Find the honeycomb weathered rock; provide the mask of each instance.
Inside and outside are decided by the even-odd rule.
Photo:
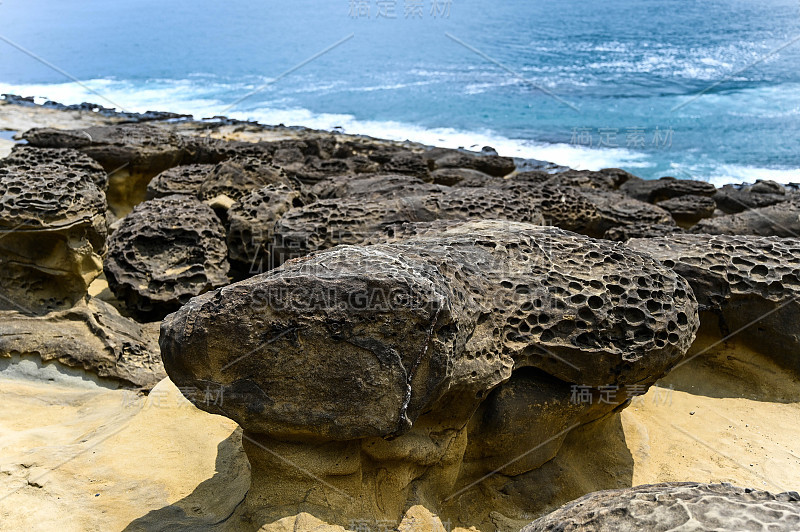
[[[692,195],[685,195],[663,201],[657,203],[657,206],[669,212],[677,224],[684,228],[688,228],[694,225],[702,219],[712,217],[716,209],[716,202],[711,198],[706,196]]]
[[[634,199],[617,192],[584,188],[578,188],[579,194],[593,204],[597,211],[599,219],[593,231],[599,236],[605,234],[610,228],[637,224],[664,225],[674,225],[675,222],[670,213],[658,206]]]
[[[734,340],[743,342],[758,351],[762,352],[800,373],[800,330],[797,326],[800,321],[800,239],[767,237],[694,234],[676,234],[666,238],[629,240],[627,244],[633,248],[651,255],[686,279],[692,287],[701,309],[701,320],[705,329],[719,337],[726,337],[736,332]]]
[[[0,308],[37,312],[68,307],[87,294],[88,284],[102,272],[102,256],[105,249],[106,229],[106,204],[104,195],[94,184],[95,173],[54,163],[31,166],[0,166],[0,272],[0,289],[3,293],[0,303]]]
[[[107,173],[98,162],[80,151],[69,148],[38,148],[26,145],[15,145],[10,155],[0,160],[0,166],[13,166],[29,169],[36,166],[44,166],[53,164],[66,166],[74,170],[79,170],[89,175],[99,190],[104,191],[107,184]]]
[[[228,222],[227,241],[229,258],[233,267],[249,275],[263,272],[275,266],[271,258],[275,224],[289,210],[303,205],[303,201],[298,192],[282,184],[276,184],[256,189],[238,200],[228,212]]]
[[[594,532],[650,530],[670,531],[687,530],[706,532],[725,530],[743,530],[785,532],[793,532],[800,529],[800,496],[795,492],[772,494],[765,491],[736,487],[729,484],[705,484],[686,482],[647,485],[592,493],[567,504],[523,528],[522,532]]]
[[[340,198],[347,199],[358,197],[366,199],[391,198],[399,199],[412,196],[446,192],[448,189],[442,186],[423,182],[422,180],[414,176],[391,174],[370,174],[355,176],[341,176],[321,181],[313,186],[310,190],[313,195],[320,199]]]
[[[202,184],[214,168],[214,165],[206,164],[191,164],[187,165],[182,165],[171,168],[162,172],[152,179],[147,186],[147,199],[151,199],[176,194],[197,195]]]
[[[423,222],[441,219],[495,219],[537,223],[544,222],[534,202],[529,199],[495,188],[455,188],[443,193],[417,195],[401,198],[367,200],[358,198],[322,200],[288,212],[274,226],[274,242],[272,254],[276,266],[286,260],[342,244],[359,244],[372,237],[383,234],[398,225],[409,222]]]
[[[300,187],[297,183],[290,179],[286,175],[279,167],[259,159],[251,157],[236,157],[217,164],[199,187],[198,196],[203,200],[211,200],[218,196],[226,196],[233,200],[237,200],[253,190],[272,184],[280,184],[291,187]]]
[[[608,240],[618,241],[623,242],[632,238],[647,238],[662,237],[676,233],[681,233],[685,232],[682,228],[676,225],[672,225],[639,223],[634,223],[629,225],[613,227],[607,230],[603,237]]]
[[[192,297],[228,283],[228,264],[224,229],[211,208],[192,196],[174,195],[143,202],[121,221],[119,226],[109,240],[108,254],[104,266],[110,289],[132,310],[142,315],[159,319],[178,308]]]

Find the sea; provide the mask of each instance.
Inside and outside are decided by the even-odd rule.
[[[222,115],[269,124],[295,125],[476,150],[489,145],[504,155],[540,159],[580,169],[619,167],[646,178],[669,176],[707,180],[718,185],[767,179],[800,183],[800,0],[448,0],[125,0],[1,0],[0,5],[0,91],[70,104],[89,102],[128,111],[172,111],[204,118]]]

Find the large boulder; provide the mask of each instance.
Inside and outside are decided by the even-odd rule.
[[[15,145],[10,155],[0,160],[0,166],[15,166],[20,168],[31,169],[37,166],[45,166],[54,164],[67,166],[74,170],[79,170],[89,175],[99,190],[105,191],[108,176],[102,166],[96,161],[82,152],[69,148],[38,148],[26,145]]]
[[[190,196],[173,195],[144,202],[123,219],[109,241],[109,248],[104,267],[110,288],[117,298],[125,302],[128,308],[142,316],[158,319],[178,308],[192,297],[229,283],[225,230],[211,208]]]
[[[67,308],[86,295],[89,284],[101,273],[106,234],[106,204],[104,195],[97,187],[94,180],[96,175],[81,168],[52,163],[20,166],[8,165],[0,167],[0,296],[0,309],[23,310],[30,313]]]
[[[123,124],[112,126],[96,126],[78,130],[62,130],[47,128],[34,128],[24,133],[23,137],[31,146],[47,148],[72,148],[82,152],[99,162],[108,174],[107,199],[109,207],[118,218],[124,216],[137,204],[145,199],[147,185],[152,178],[164,170],[180,164],[189,151],[186,139],[169,129],[146,124]]]
[[[690,230],[695,233],[700,233],[734,235],[748,235],[790,237],[798,237],[800,233],[800,196],[791,200],[778,203],[769,206],[747,210],[736,214],[725,215],[702,220]]]
[[[785,187],[776,182],[759,180],[752,184],[735,185],[727,184],[716,191],[713,198],[721,211],[731,214],[740,212],[750,209],[765,207],[789,200],[794,193],[788,192]]]
[[[684,195],[656,203],[658,207],[669,212],[677,224],[684,228],[689,228],[705,218],[709,218],[714,215],[716,208],[716,202],[711,198],[706,196],[692,195]]]
[[[426,195],[415,195],[399,199],[338,199],[322,200],[288,212],[275,224],[272,257],[276,266],[284,261],[341,244],[359,244],[378,235],[390,234],[394,227],[408,222],[426,222],[441,219],[457,220],[474,219],[495,219],[537,223],[543,222],[536,205],[530,198],[518,196],[502,189],[460,188]]]
[[[656,180],[646,180],[638,178],[630,179],[620,186],[620,191],[638,200],[651,203],[655,203],[686,195],[713,196],[716,192],[716,187],[709,182],[684,179],[677,179],[673,177],[663,177]]]
[[[513,159],[508,157],[504,157],[494,154],[477,154],[459,150],[439,148],[435,148],[425,152],[424,157],[432,162],[434,170],[446,168],[461,168],[477,170],[494,177],[502,177],[511,173],[516,169],[516,165]]]
[[[649,254],[677,272],[690,283],[700,307],[704,332],[725,339],[729,337],[769,356],[786,366],[800,373],[800,329],[797,325],[800,321],[800,239],[696,234],[675,234],[668,238],[632,239],[627,243],[630,247]]]
[[[448,189],[443,186],[424,182],[419,178],[412,176],[393,174],[370,174],[355,176],[339,176],[319,182],[310,188],[311,194],[320,199],[342,198],[348,199],[357,197],[370,200],[381,199],[401,199],[406,197],[436,193],[445,193]]]
[[[553,458],[566,432],[617,407],[626,400],[624,392],[608,404],[571,404],[570,385],[580,383],[595,391],[603,386],[638,385],[644,390],[680,359],[693,340],[697,324],[696,303],[686,281],[650,257],[619,244],[598,241],[550,227],[499,221],[439,222],[415,226],[415,236],[373,246],[342,246],[287,263],[272,271],[195,298],[163,321],[160,343],[167,373],[191,400],[203,397],[210,387],[225,399],[214,404],[198,402],[201,408],[235,419],[244,429],[244,447],[252,466],[251,488],[241,510],[260,522],[306,511],[337,524],[356,517],[398,521],[409,502],[420,496],[436,512],[453,494],[506,463],[506,474],[521,474]],[[299,475],[282,461],[303,464],[306,475]],[[520,461],[520,450],[532,451]]]
[[[592,493],[571,502],[525,527],[521,532],[605,532],[651,530],[688,530],[703,532],[726,530],[792,532],[800,529],[800,497],[795,491],[775,494],[759,490],[738,487],[728,484],[706,484],[687,482],[677,482],[647,485]]]
[[[280,168],[273,164],[254,157],[236,157],[217,164],[201,184],[197,192],[200,199],[208,201],[223,196],[235,201],[253,190],[272,184],[280,184],[292,187],[300,187],[297,183],[289,178]]]
[[[35,356],[43,363],[55,360],[63,365],[85,371],[104,379],[110,379],[121,386],[149,390],[166,376],[158,349],[156,324],[140,325],[131,319],[124,317],[111,305],[95,298],[91,298],[87,301],[80,301],[70,309],[52,312],[42,316],[30,316],[23,313],[10,311],[0,312],[0,357],[10,358]]]
[[[675,221],[668,211],[654,205],[628,197],[618,192],[585,188],[578,188],[578,193],[596,208],[598,219],[590,232],[590,236],[603,236],[609,229],[637,224],[658,225],[674,225]]]
[[[147,199],[169,196],[175,194],[198,195],[200,187],[205,180],[211,173],[215,166],[210,164],[191,164],[187,165],[181,165],[165,170],[152,179],[147,186]]]

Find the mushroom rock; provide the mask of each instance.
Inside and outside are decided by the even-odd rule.
[[[108,253],[104,267],[110,290],[133,311],[144,317],[160,318],[175,310],[192,297],[229,283],[225,230],[211,208],[191,196],[174,195],[146,201],[138,206],[122,220],[108,243]]]
[[[322,200],[288,212],[282,216],[274,226],[273,261],[277,265],[289,259],[342,244],[360,244],[373,237],[391,232],[392,228],[403,223],[431,221],[441,219],[494,219],[518,221],[532,223],[542,223],[543,219],[532,200],[495,188],[462,188],[450,190],[446,195],[441,193],[406,197],[401,199],[376,199],[369,201],[356,198],[347,200],[341,199]]]
[[[786,367],[800,372],[800,331],[797,326],[800,321],[800,239],[767,237],[694,234],[676,234],[667,239],[633,239],[627,242],[628,246],[651,255],[686,279],[692,287],[701,311],[701,332],[716,340],[733,335],[730,341],[743,343],[751,348],[772,358]]]
[[[542,517],[522,529],[522,532],[550,532],[664,530],[690,530],[700,532],[709,532],[723,530],[768,530],[778,532],[792,532],[800,529],[800,497],[795,491],[773,494],[765,491],[737,487],[730,484],[707,484],[688,482],[668,482],[592,493],[573,501]]]
[[[53,164],[63,165],[75,170],[79,170],[89,175],[99,190],[105,191],[107,183],[107,173],[98,162],[80,151],[68,148],[38,148],[26,145],[15,145],[10,155],[0,160],[0,166],[14,166],[21,168],[30,169],[37,166],[45,166]]]
[[[188,152],[186,138],[166,128],[144,124],[122,124],[111,126],[97,126],[79,130],[60,130],[48,128],[34,128],[24,133],[23,137],[31,146],[49,148],[74,148],[86,154],[100,163],[108,174],[107,199],[109,207],[116,217],[121,218],[131,211],[134,206],[146,198],[146,187],[150,180],[162,171],[179,164]]]
[[[147,199],[151,199],[168,196],[173,194],[198,195],[201,186],[205,180],[211,173],[215,166],[210,164],[190,164],[178,166],[165,170],[152,179],[147,186]]]
[[[244,428],[243,443],[252,467],[251,486],[239,516],[258,524],[305,512],[332,523],[343,524],[356,517],[399,522],[407,507],[420,504],[459,525],[470,526],[448,500],[506,463],[505,475],[521,475],[553,457],[565,432],[614,410],[626,401],[625,393],[606,404],[571,404],[568,392],[578,382],[592,390],[635,383],[645,389],[680,360],[693,340],[698,323],[696,302],[686,281],[650,257],[619,244],[595,240],[554,228],[502,221],[438,222],[418,225],[415,236],[372,246],[342,246],[289,262],[269,272],[192,299],[162,323],[160,342],[166,372],[190,400],[205,395],[210,387],[225,398],[216,404],[198,401],[200,408],[235,419]],[[520,448],[538,451],[517,461]],[[468,493],[481,498],[480,485]],[[491,505],[480,506],[485,520]]]
[[[88,286],[102,271],[102,256],[105,250],[106,228],[106,198],[93,182],[97,174],[78,168],[54,163],[31,166],[0,166],[0,291],[0,308],[36,313],[69,307],[87,294]]]
[[[694,233],[706,233],[711,234],[772,236],[783,237],[797,237],[800,233],[800,198],[795,197],[790,200],[759,208],[755,208],[735,214],[730,214],[702,220],[690,230]]]

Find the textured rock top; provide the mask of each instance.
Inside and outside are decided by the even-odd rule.
[[[227,389],[225,405],[207,407],[234,419],[249,431],[289,438],[349,439],[403,434],[421,413],[446,405],[454,424],[466,421],[488,391],[509,378],[513,367],[533,366],[565,381],[594,385],[652,382],[683,356],[693,339],[698,324],[696,303],[686,282],[652,258],[619,244],[594,240],[553,228],[508,222],[486,221],[420,228],[416,236],[388,244],[359,247],[343,246],[288,263],[272,271],[195,298],[163,321],[160,343],[166,369],[177,386],[195,388],[200,395],[210,385]]]
[[[45,166],[54,164],[66,166],[74,170],[79,170],[91,175],[92,179],[100,190],[104,190],[107,180],[107,175],[102,166],[89,156],[77,150],[66,148],[40,148],[24,145],[16,145],[9,156],[0,160],[0,166],[14,166],[25,169],[30,169],[37,166]]]
[[[766,530],[778,532],[793,532],[800,529],[800,496],[795,491],[778,494],[724,484],[687,483],[654,484],[616,490],[599,491],[580,498],[537,520],[524,528],[521,532],[570,531],[592,532],[654,530],[666,531],[690,530],[700,532],[727,530]]]
[[[105,197],[93,181],[94,175],[87,171],[58,164],[44,164],[31,167],[23,166],[0,166],[0,227],[35,228],[61,227],[88,220],[98,216],[105,216],[106,204]]]

